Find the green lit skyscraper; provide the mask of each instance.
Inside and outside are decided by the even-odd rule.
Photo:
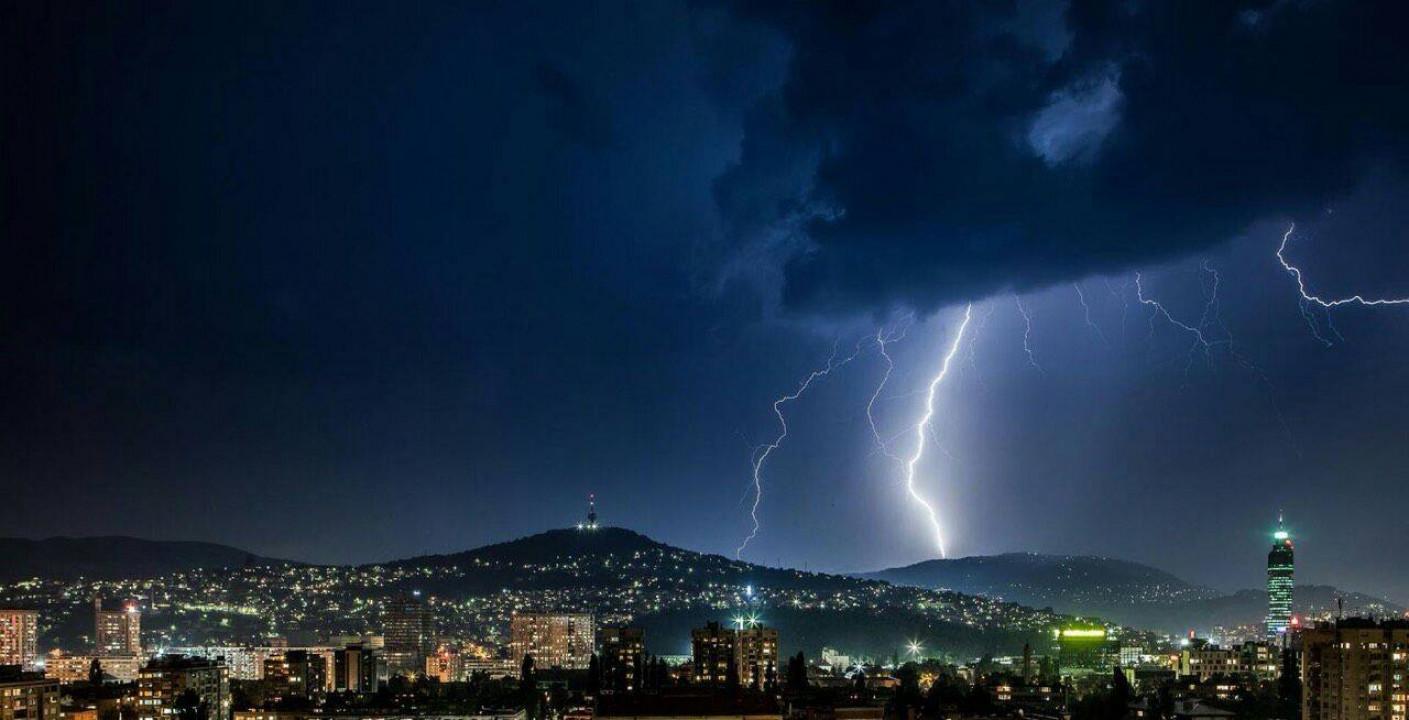
[[[1274,534],[1274,542],[1268,555],[1267,574],[1268,613],[1266,617],[1266,631],[1269,636],[1276,638],[1284,634],[1290,624],[1293,587],[1293,543],[1283,524],[1280,513],[1278,529]]]

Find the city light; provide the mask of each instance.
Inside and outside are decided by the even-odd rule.
[[[1106,630],[1102,628],[1089,629],[1085,628],[1062,628],[1059,632],[1059,636],[1063,638],[1083,638],[1088,639],[1101,638],[1105,638],[1107,634]]]

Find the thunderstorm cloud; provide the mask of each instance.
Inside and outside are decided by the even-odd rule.
[[[1322,212],[1372,172],[1399,175],[1409,155],[1409,45],[1382,28],[1407,26],[1409,6],[1392,2],[1131,3],[1078,0],[1067,5],[1036,2],[739,6],[736,21],[773,30],[790,51],[785,79],[754,102],[737,162],[719,177],[714,190],[735,250],[756,257],[764,247],[782,276],[784,304],[810,313],[910,305],[923,309],[1012,289],[1020,290],[1181,255],[1230,239],[1260,219],[1298,219]]]

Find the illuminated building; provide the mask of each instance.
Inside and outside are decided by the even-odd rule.
[[[1407,720],[1409,703],[1409,621],[1389,621],[1381,623],[1362,619],[1350,619],[1332,623],[1318,623],[1315,627],[1295,631],[1293,644],[1301,655],[1302,704],[1301,720]]]
[[[465,676],[461,653],[456,648],[446,645],[442,645],[433,653],[427,657],[424,673],[427,677],[436,679],[443,683],[463,681]]]
[[[461,654],[461,665],[466,678],[478,674],[482,674],[492,678],[517,677],[521,668],[510,658],[492,657]]]
[[[45,675],[63,684],[88,681],[92,663],[96,659],[104,676],[118,682],[133,682],[137,680],[143,659],[133,655],[121,655],[99,656],[91,654],[70,655],[55,651],[46,656],[44,666]]]
[[[0,665],[17,665],[26,670],[33,669],[38,658],[37,646],[38,624],[38,612],[31,610],[0,609]]]
[[[178,717],[182,720],[223,720],[230,716],[230,699],[228,673],[224,662],[176,655],[167,655],[150,661],[141,671],[138,678],[137,720],[164,720]]]
[[[135,600],[126,600],[121,610],[104,610],[101,597],[94,597],[95,652],[98,656],[121,655],[140,656],[142,652],[141,635],[141,613]]]
[[[1065,626],[1054,630],[1058,662],[1062,673],[1073,676],[1106,671],[1110,670],[1118,657],[1119,648],[1108,635],[1106,628],[1099,626]]]
[[[1269,637],[1280,638],[1290,625],[1293,588],[1293,543],[1279,516],[1279,528],[1274,534],[1274,542],[1268,555],[1267,576],[1268,613],[1266,617],[1266,631]]]
[[[568,669],[587,669],[595,644],[595,636],[593,615],[581,613],[544,613],[524,612],[514,614],[510,623],[510,648],[515,664],[521,664],[525,656],[533,656],[536,667],[542,669],[557,667]]]
[[[336,691],[363,694],[376,693],[384,676],[382,659],[378,651],[363,644],[353,644],[334,652],[333,686]]]
[[[737,631],[737,653],[736,666],[741,684],[746,687],[760,688],[777,681],[778,633],[777,629],[755,624]]]
[[[723,685],[729,682],[731,678],[738,679],[736,650],[737,633],[734,629],[725,627],[716,622],[710,622],[703,628],[692,630],[693,668],[695,682],[699,684],[712,685]]]
[[[166,654],[180,654],[211,659],[224,658],[231,680],[260,680],[264,678],[265,660],[280,657],[288,650],[286,640],[281,647],[267,646],[172,646],[165,649]]]
[[[1201,682],[1206,681],[1215,676],[1235,676],[1243,673],[1242,652],[1238,649],[1223,648],[1217,645],[1210,644],[1205,640],[1194,640],[1181,651],[1178,667],[1178,676],[1194,678]]]
[[[13,665],[0,667],[0,720],[61,720],[60,690],[58,681],[46,677],[41,673],[24,671]]]
[[[1275,680],[1280,676],[1282,667],[1281,649],[1270,644],[1258,642],[1244,642],[1240,648],[1242,672],[1259,680]]]
[[[645,651],[644,630],[640,628],[628,627],[611,627],[603,629],[602,640],[601,665],[603,678],[602,685],[604,692],[631,692],[639,688],[644,664]]]
[[[1281,673],[1281,649],[1267,642],[1244,642],[1239,646],[1224,648],[1202,639],[1193,639],[1178,657],[1177,670],[1180,677],[1195,678],[1199,682],[1204,682],[1216,676],[1235,676],[1257,680],[1275,680]]]
[[[835,670],[847,670],[852,664],[852,658],[834,649],[827,647],[822,647],[820,654],[822,663]]]
[[[327,661],[323,656],[306,650],[289,650],[280,657],[267,658],[264,662],[264,678],[277,688],[275,692],[280,696],[314,698],[320,697],[326,689],[327,674]]]
[[[388,670],[392,673],[415,673],[424,670],[426,657],[433,647],[434,628],[429,610],[421,600],[418,592],[408,596],[404,596],[387,601],[383,616],[384,654]]]

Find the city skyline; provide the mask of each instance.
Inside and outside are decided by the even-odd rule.
[[[1409,506],[1409,363],[1409,200],[1409,49],[1385,30],[1409,21],[1399,3],[1222,4],[1022,3],[794,7],[680,2],[630,4],[265,6],[212,2],[172,7],[10,4],[3,22],[4,121],[4,327],[0,334],[0,524],[14,537],[119,535],[222,543],[265,556],[343,565],[458,551],[577,523],[594,492],[604,520],[676,546],[765,564],[838,572],[898,567],[933,558],[1023,552],[1124,557],[1221,590],[1261,587],[1270,519],[1284,508],[1297,541],[1296,577],[1405,601],[1409,525],[1367,519],[1364,505]]]

